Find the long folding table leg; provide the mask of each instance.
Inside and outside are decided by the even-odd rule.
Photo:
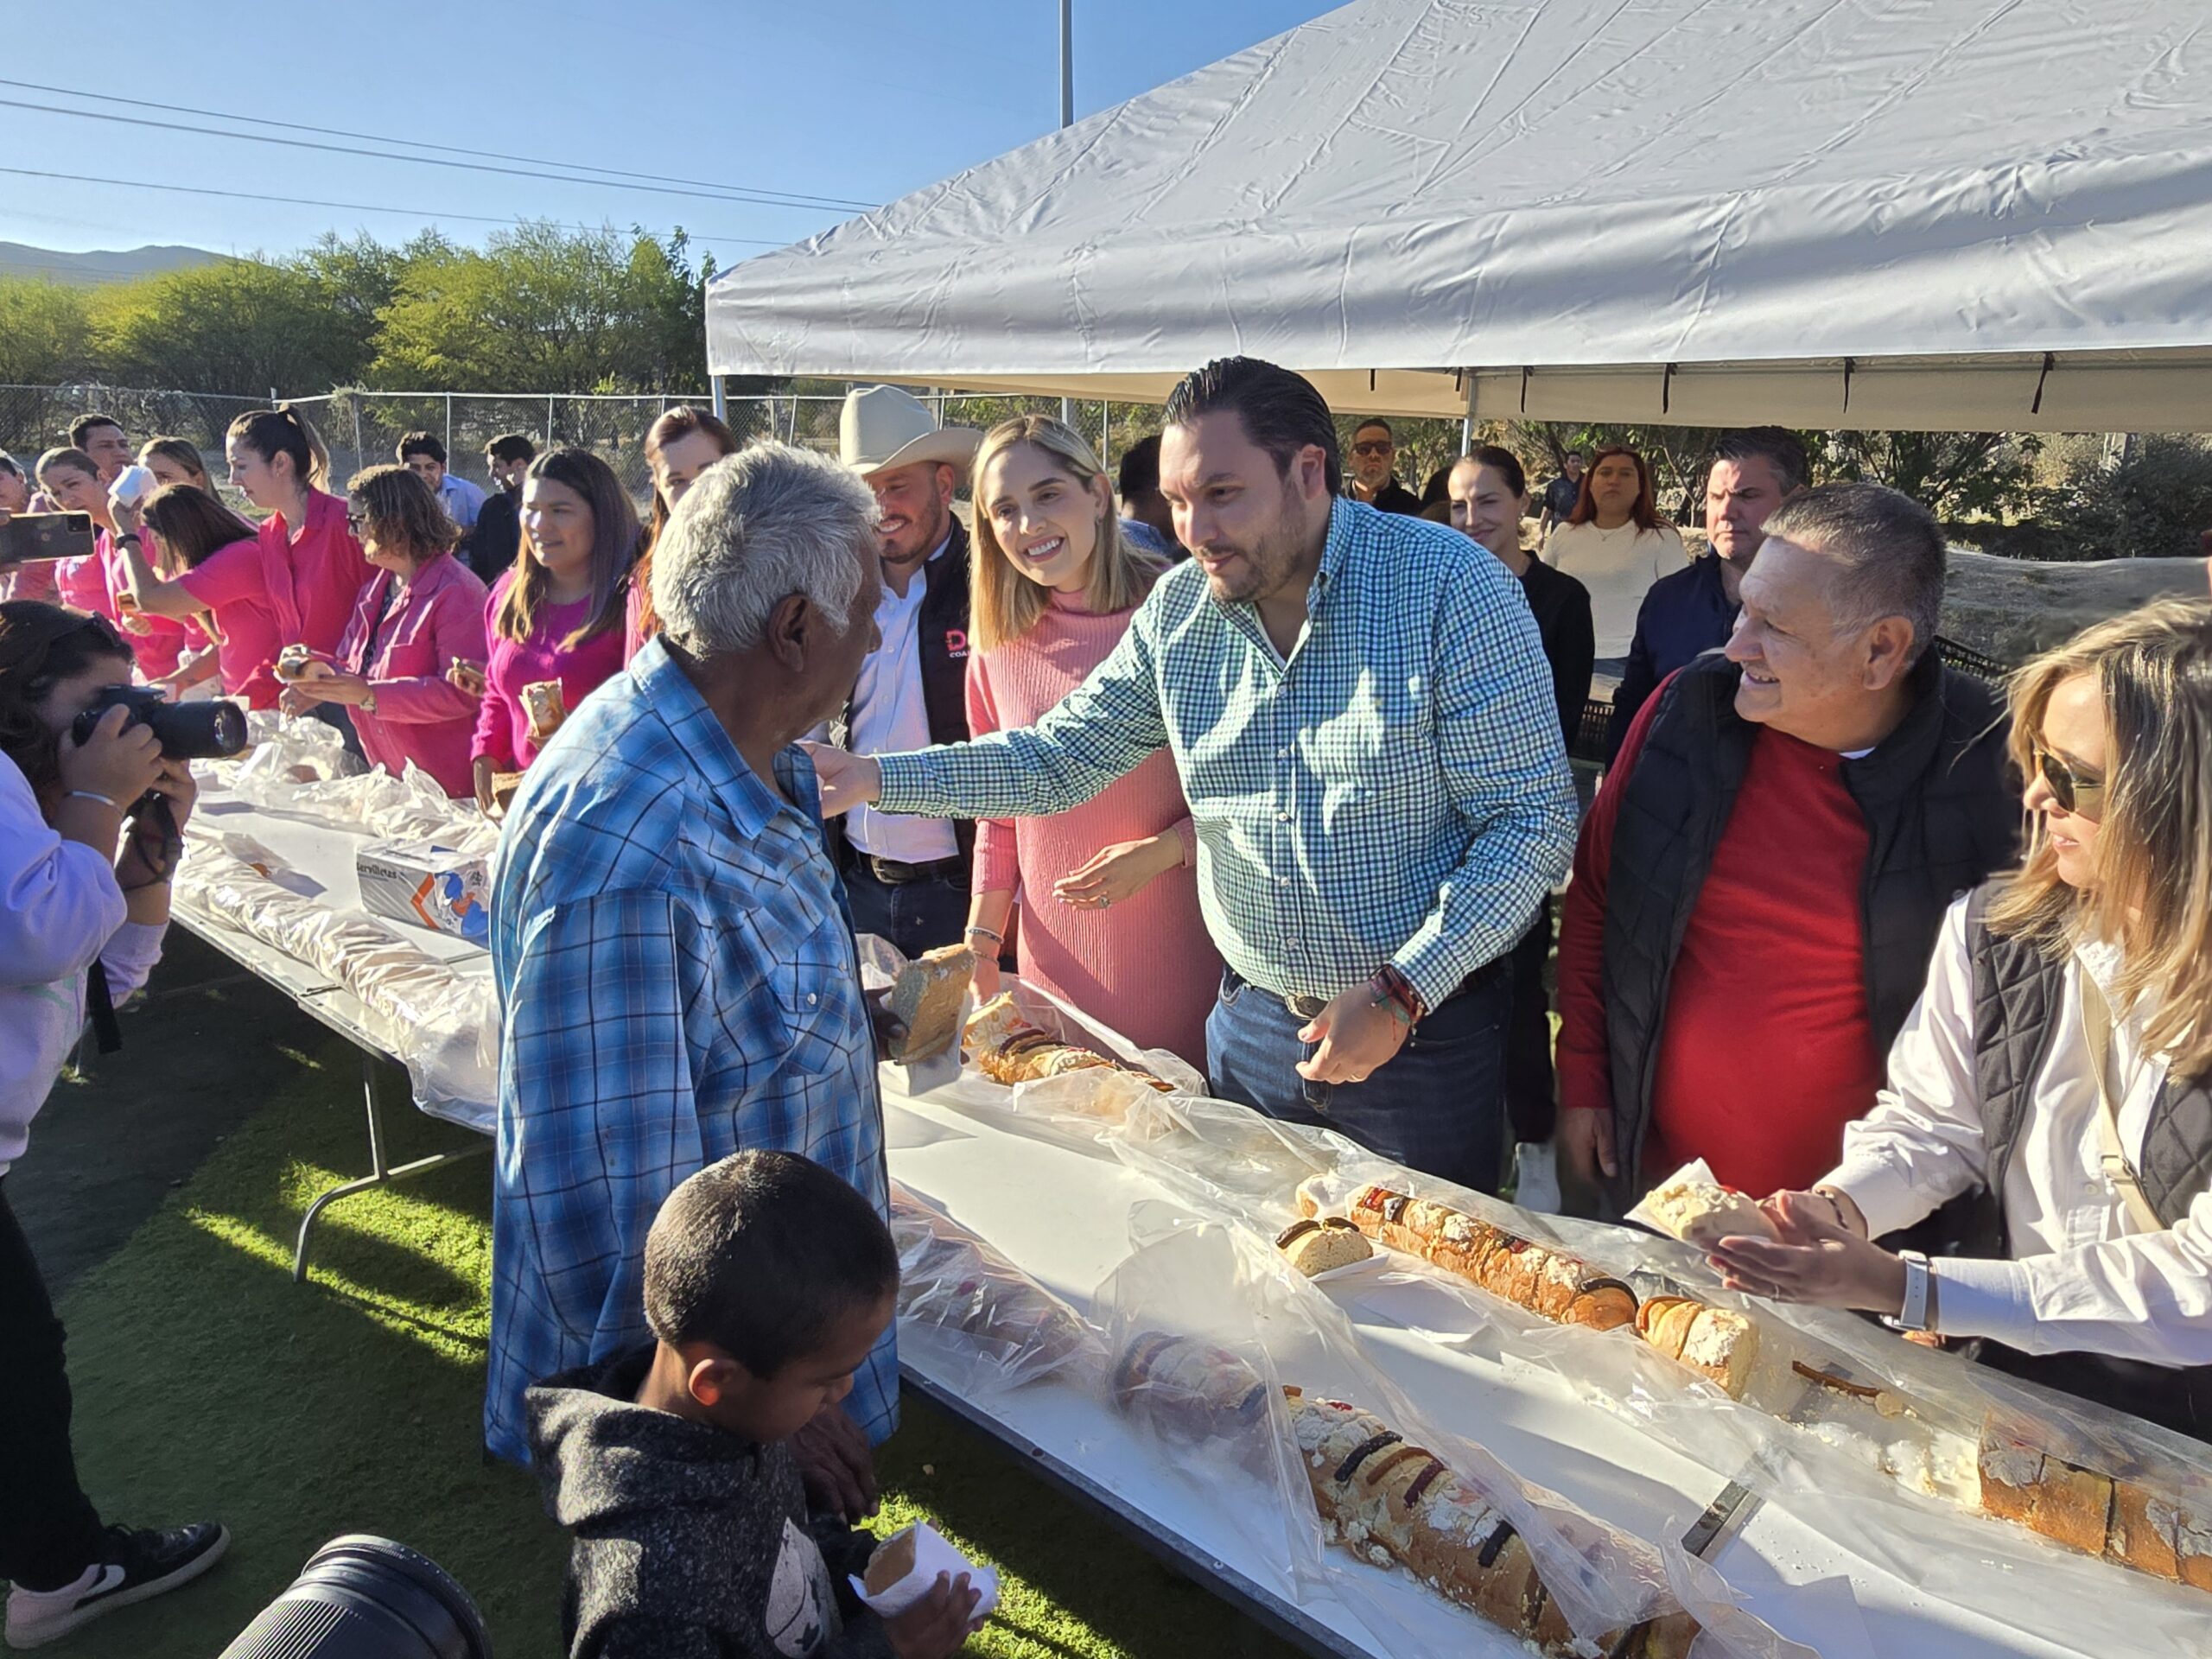
[[[298,1234],[294,1268],[295,1283],[306,1283],[311,1235],[324,1208],[337,1200],[381,1185],[389,1185],[490,1153],[491,1143],[432,1154],[395,1166],[385,1164],[381,1102],[376,1084],[378,1058],[365,1048],[359,1052],[372,1166],[371,1174],[333,1187],[315,1197],[304,1213]]]

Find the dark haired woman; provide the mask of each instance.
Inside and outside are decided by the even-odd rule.
[[[1547,661],[1564,742],[1572,752],[1592,679],[1593,632],[1591,595],[1579,581],[1536,560],[1522,546],[1522,524],[1530,505],[1525,473],[1517,457],[1502,447],[1483,444],[1454,464],[1446,479],[1452,524],[1487,550],[1521,582]],[[1505,1096],[1508,1118],[1516,1141],[1538,1149],[1530,1155],[1546,1159],[1556,1124],[1556,1092],[1552,1050],[1550,1001],[1542,977],[1553,937],[1553,905],[1548,894],[1511,955],[1513,1007],[1506,1034]]]
[[[271,514],[258,528],[267,581],[280,618],[297,628],[283,644],[303,644],[313,652],[326,655],[336,650],[370,569],[347,524],[345,502],[327,492],[327,455],[312,425],[289,404],[240,416],[229,427],[225,445],[232,483],[255,506]]]
[[[126,810],[150,789],[163,794],[180,828],[188,818],[195,791],[187,766],[163,759],[149,729],[111,709],[80,746],[70,728],[105,686],[130,681],[134,665],[129,644],[107,620],[32,600],[0,603],[0,1577],[12,1584],[4,1615],[7,1645],[24,1649],[60,1637],[109,1610],[184,1584],[220,1559],[229,1535],[213,1522],[158,1532],[105,1526],[79,1484],[69,1437],[71,1403],[62,1332],[34,1255],[7,1203],[5,1179],[86,1019],[91,978],[96,969],[117,1002],[142,985],[158,959],[169,909],[170,853],[162,835],[126,824]]]
[[[485,584],[452,553],[461,534],[426,481],[403,465],[382,465],[356,474],[349,483],[349,524],[377,571],[364,587],[327,675],[306,675],[287,685],[279,704],[288,713],[303,712],[321,702],[348,706],[366,759],[400,777],[411,760],[453,797],[473,793],[471,749],[480,698],[450,682],[447,668],[456,659],[473,664],[486,660]]]
[[[1659,517],[1649,466],[1638,452],[1624,445],[1608,445],[1599,448],[1580,484],[1577,501],[1566,523],[1554,528],[1542,550],[1546,563],[1573,575],[1586,588],[1592,598],[1598,670],[1618,678],[1624,669],[1643,594],[1656,579],[1683,568],[1688,556],[1679,531]]]
[[[275,706],[279,690],[273,665],[289,635],[296,634],[296,615],[284,607],[289,588],[270,581],[268,549],[252,527],[206,492],[183,484],[164,486],[147,499],[142,510],[143,530],[118,538],[118,565],[132,606],[148,616],[181,618],[205,610],[212,616],[218,666],[225,692],[261,709]],[[149,559],[142,537],[152,537],[160,558]],[[168,578],[158,573],[156,564],[177,573]]]
[[[495,812],[494,776],[525,769],[561,720],[623,664],[623,626],[628,577],[641,533],[634,508],[610,467],[586,449],[569,448],[547,452],[531,463],[524,485],[522,548],[516,565],[493,586],[486,611],[488,654],[483,671],[451,670],[454,684],[483,696],[471,753],[474,793],[486,812]],[[554,718],[534,718],[524,690],[551,683],[560,688]]]
[[[649,588],[652,551],[675,505],[705,469],[738,449],[739,443],[729,426],[711,414],[685,404],[665,410],[654,423],[645,441],[645,454],[654,480],[654,495],[643,548],[632,575],[626,610],[624,663],[660,629]]]

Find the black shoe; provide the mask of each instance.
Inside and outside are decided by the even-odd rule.
[[[5,1635],[8,1646],[17,1650],[35,1648],[68,1634],[111,1610],[143,1601],[188,1582],[215,1565],[231,1541],[226,1529],[216,1522],[203,1522],[176,1529],[137,1530],[118,1526],[108,1528],[100,1557],[76,1583],[52,1592],[33,1592],[19,1587],[11,1591],[7,1602]]]

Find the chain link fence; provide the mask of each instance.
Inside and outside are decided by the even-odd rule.
[[[0,385],[0,448],[13,455],[29,474],[43,451],[69,444],[68,426],[81,415],[96,412],[119,421],[136,448],[152,437],[175,437],[192,444],[200,453],[219,488],[225,477],[224,435],[238,415],[267,406],[264,401],[224,395],[79,384],[56,386]],[[243,498],[225,489],[232,506],[244,507]]]
[[[681,404],[711,407],[706,392],[640,396],[532,393],[396,392],[345,390],[290,399],[317,428],[329,452],[333,488],[342,492],[348,479],[365,467],[393,461],[404,435],[426,430],[445,444],[451,472],[489,490],[485,446],[504,433],[521,433],[539,448],[576,445],[605,459],[643,510],[653,487],[644,454],[645,435],[663,411]],[[0,445],[29,467],[43,449],[67,443],[67,428],[77,416],[94,410],[119,419],[136,445],[154,435],[180,436],[200,449],[219,486],[224,480],[223,439],[232,419],[268,401],[215,394],[87,385],[0,386]],[[794,391],[727,399],[726,418],[741,442],[762,435],[835,454],[845,388],[836,383],[801,381]],[[1071,405],[1072,422],[1113,471],[1124,450],[1160,429],[1160,410],[1150,405],[1082,401]],[[953,393],[921,392],[942,423],[985,429],[1021,413],[1062,414],[1061,400],[1051,397]],[[1405,420],[1396,425],[1402,481],[1419,492],[1428,472],[1459,452],[1459,422]],[[1348,416],[1338,423],[1347,444],[1357,419]]]

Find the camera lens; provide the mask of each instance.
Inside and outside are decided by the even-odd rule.
[[[220,1659],[491,1659],[491,1644],[480,1612],[460,1584],[428,1558],[400,1543],[365,1534],[335,1538],[316,1552],[294,1582],[226,1649]]]
[[[247,747],[247,723],[244,713],[232,702],[219,700],[202,702],[180,703],[157,702],[139,711],[139,715],[153,730],[166,756],[178,760],[219,759],[235,755]]]

